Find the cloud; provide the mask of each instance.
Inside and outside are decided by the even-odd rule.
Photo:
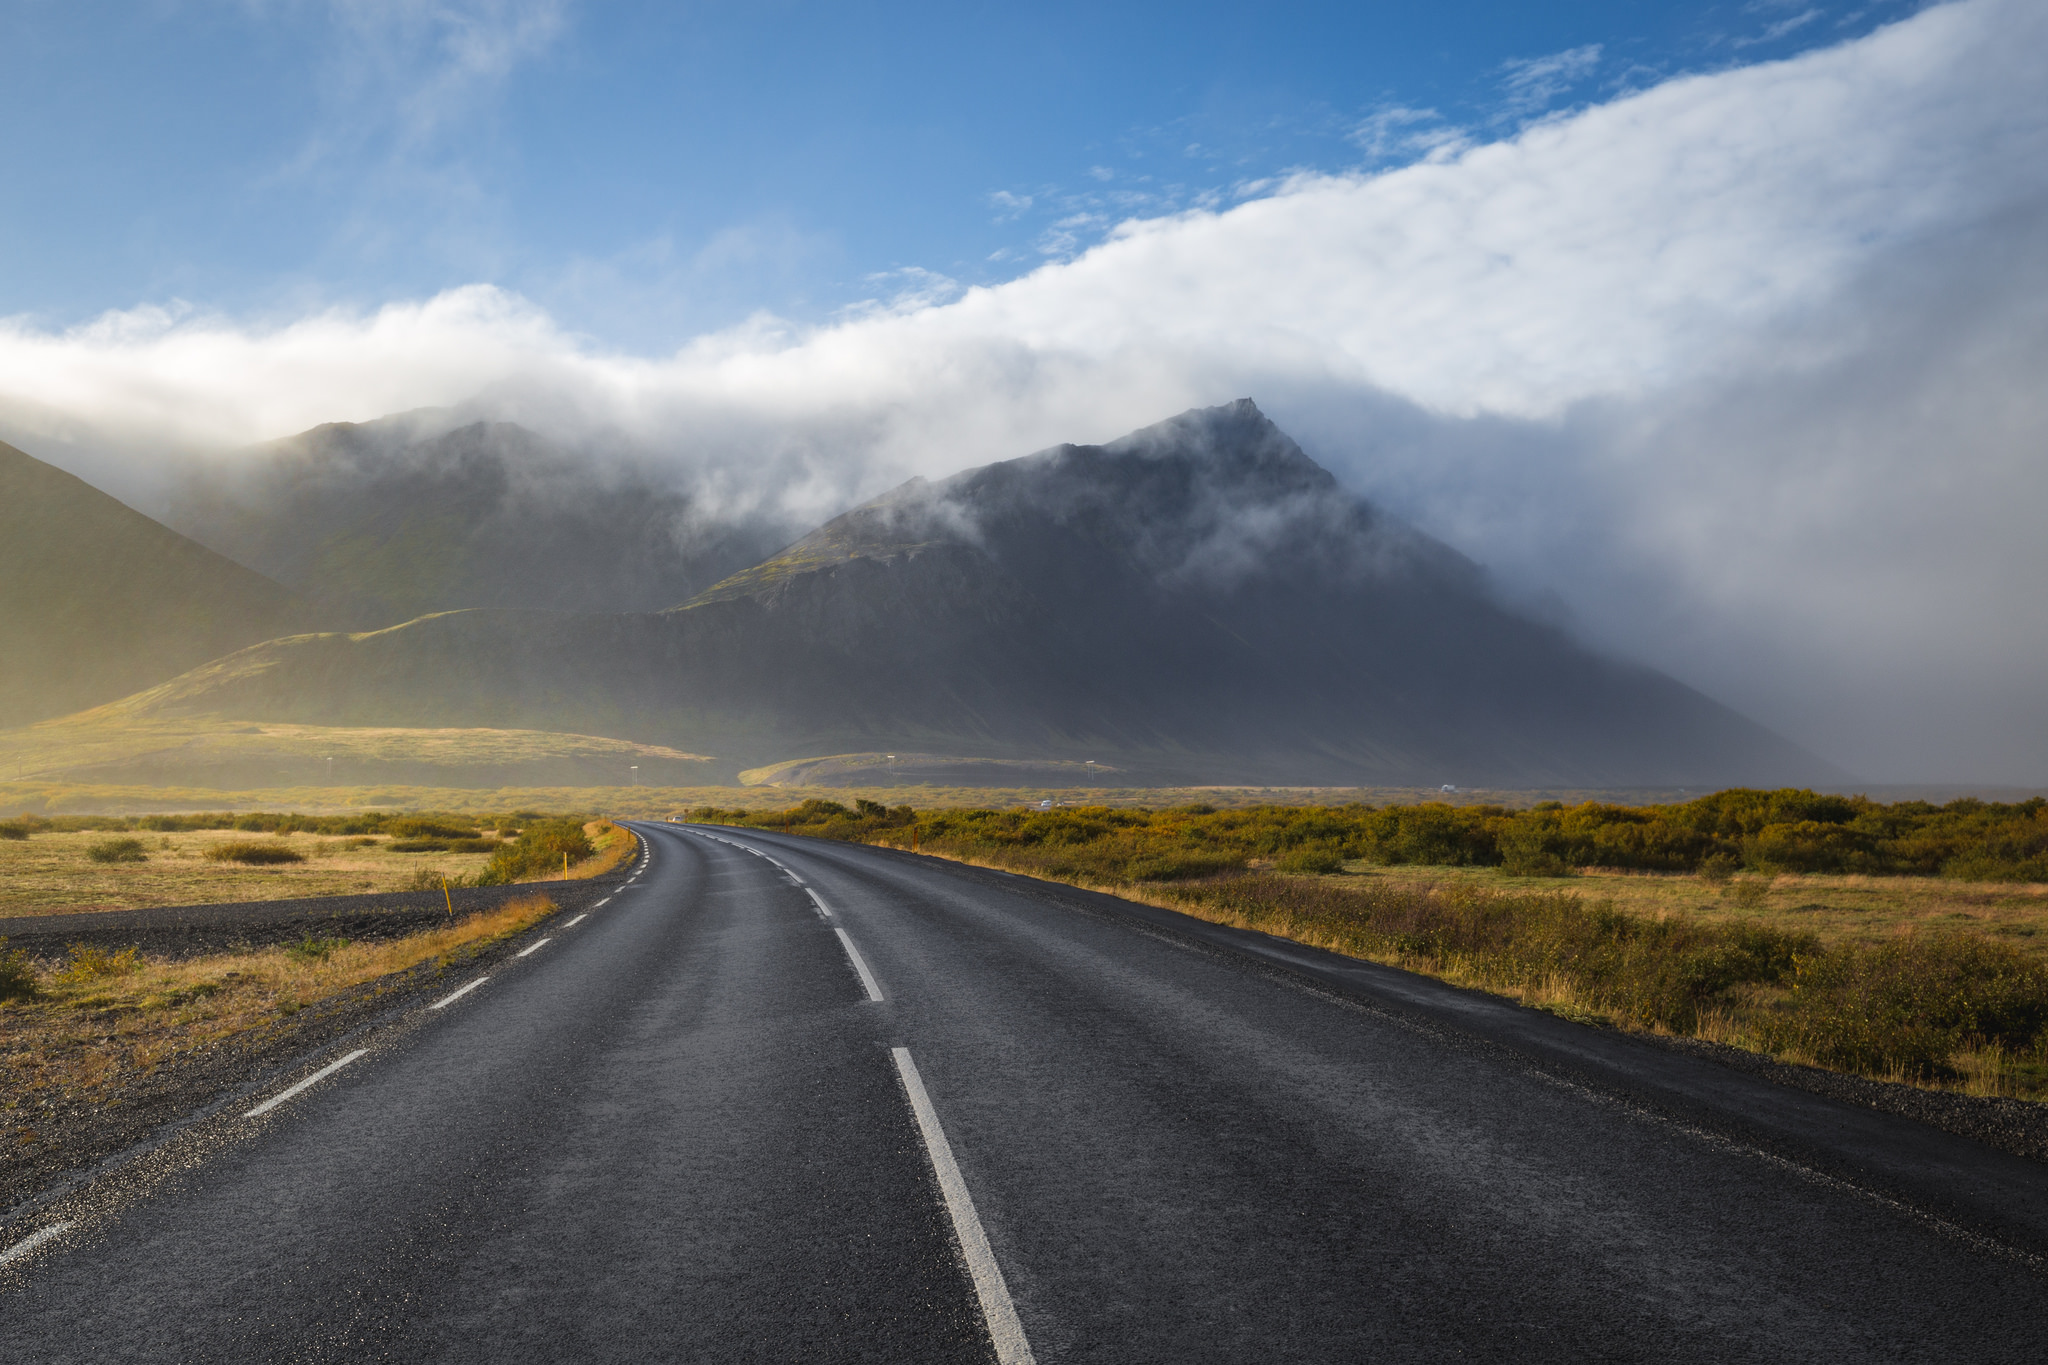
[[[1760,34],[1736,39],[1733,45],[1738,48],[1763,44],[1778,40],[1804,27],[1823,16],[1823,11],[1816,7],[1809,7],[1770,24]]]
[[[2037,586],[2048,572],[2048,411],[2038,380],[2048,364],[2048,136],[2048,12],[2026,0],[1967,0],[1798,58],[1683,78],[1391,171],[1290,177],[1250,201],[1123,222],[1099,245],[1006,284],[952,294],[937,277],[906,276],[897,302],[810,328],[763,316],[657,356],[625,354],[566,331],[530,302],[485,285],[379,308],[253,323],[192,308],[136,308],[69,331],[0,323],[0,432],[64,464],[138,478],[106,452],[201,450],[413,407],[468,404],[549,430],[652,453],[731,504],[823,515],[913,474],[937,475],[1065,440],[1103,440],[1186,407],[1251,394],[1341,477],[1450,539],[1529,597],[1554,588],[1597,641],[1672,669],[1871,776],[2048,781],[2048,623]],[[1584,56],[1516,74],[1531,92],[1591,66]],[[1425,124],[1390,117],[1386,136]]]
[[[1535,58],[1510,60],[1503,65],[1504,118],[1523,115],[1545,107],[1588,76],[1598,67],[1603,45],[1591,44]]]

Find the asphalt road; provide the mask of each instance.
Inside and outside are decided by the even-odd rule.
[[[1022,1360],[2038,1360],[2048,1357],[2048,1171],[1950,1135],[1396,973],[1038,883],[879,850],[745,832],[644,825],[649,861],[630,886],[575,924],[559,915],[472,990],[273,1077],[160,1152],[1,1231],[0,1357],[27,1360]],[[251,1119],[242,1115],[359,1050],[363,1054]]]

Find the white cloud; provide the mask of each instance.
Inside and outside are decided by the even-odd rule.
[[[1588,76],[1597,68],[1603,48],[1601,44],[1591,44],[1535,58],[1510,60],[1503,65],[1504,117],[1514,117],[1542,109]]]
[[[727,497],[819,514],[912,473],[936,474],[1068,439],[1103,439],[1187,406],[1251,394],[1353,485],[1388,499],[1532,591],[1555,585],[1595,637],[1663,664],[1874,775],[2048,780],[2048,619],[2041,604],[2048,488],[2047,322],[2037,301],[2048,296],[2048,10],[2027,0],[1973,0],[1934,8],[1854,43],[1783,61],[1683,79],[1381,175],[1301,175],[1237,206],[1122,223],[1102,245],[1002,286],[918,297],[812,329],[763,318],[654,358],[610,352],[517,298],[483,285],[361,314],[337,311],[266,325],[188,310],[135,309],[65,333],[0,324],[0,424],[19,445],[87,465],[93,449],[232,446],[329,421],[469,400],[558,431],[598,431],[669,456]],[[1528,85],[1590,66],[1582,56]]]

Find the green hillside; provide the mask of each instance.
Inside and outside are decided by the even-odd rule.
[[[285,588],[144,516],[69,474],[0,442],[0,725],[18,725],[80,710],[135,692],[244,646],[305,627],[302,607]]]

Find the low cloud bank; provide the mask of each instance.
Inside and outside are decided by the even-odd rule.
[[[1130,223],[1083,257],[937,305],[916,298],[825,327],[798,327],[765,317],[660,357],[624,356],[564,330],[524,299],[481,285],[359,314],[335,312],[265,324],[176,309],[138,308],[65,333],[0,323],[0,435],[112,487],[134,489],[187,456],[421,406],[455,406],[525,422],[575,447],[661,462],[707,506],[814,518],[915,473],[933,476],[1066,440],[1104,440],[1183,408],[1250,395],[1350,486],[1383,500],[1493,568],[1510,592],[1562,598],[1580,630],[1605,646],[1669,669],[1873,779],[2048,782],[2048,607],[2042,606],[2048,455],[2048,290],[2048,10],[2024,0],[1967,0],[1798,59],[1681,79],[1449,155],[1374,176],[1306,176],[1234,209]]]

